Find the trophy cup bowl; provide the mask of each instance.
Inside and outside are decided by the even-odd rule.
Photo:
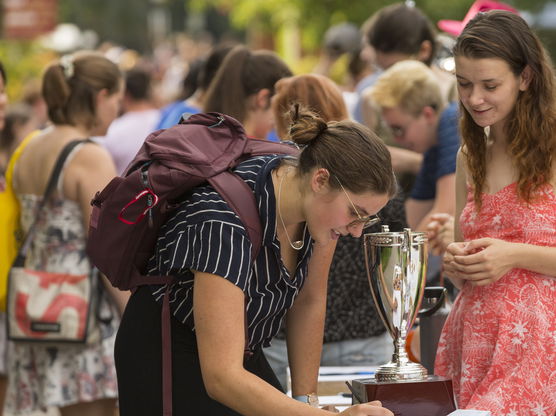
[[[366,260],[369,282],[373,298],[379,314],[394,342],[394,353],[391,361],[379,367],[374,377],[379,381],[422,380],[427,377],[427,370],[420,364],[410,361],[405,349],[407,336],[412,327],[420,309],[426,281],[427,259],[427,238],[425,233],[412,231],[406,228],[403,233],[389,231],[383,227],[383,232],[379,233],[366,234],[364,239]]]
[[[426,282],[427,260],[427,238],[425,233],[415,232],[405,228],[403,232],[390,232],[387,226],[382,226],[382,232],[365,234],[364,245],[368,279],[376,308],[394,343],[394,351],[391,361],[379,367],[375,373],[375,377],[370,379],[353,380],[354,397],[359,397],[352,402],[380,400],[383,406],[389,409],[397,416],[444,416],[456,409],[451,380],[427,374],[427,370],[420,364],[410,361],[405,348],[408,333],[411,329],[419,312]]]

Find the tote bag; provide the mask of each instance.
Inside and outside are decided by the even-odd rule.
[[[8,289],[8,339],[20,342],[85,343],[97,343],[100,339],[100,329],[98,325],[96,314],[98,307],[99,294],[97,288],[98,279],[96,273],[92,272],[88,275],[77,275],[57,273],[51,273],[30,269],[23,266],[14,264],[10,271]]]

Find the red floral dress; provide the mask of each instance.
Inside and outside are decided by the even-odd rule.
[[[453,379],[455,393],[459,408],[466,409],[490,410],[494,416],[554,416],[556,411],[556,277],[543,275],[522,269],[512,269],[495,283],[480,287],[465,283],[453,306],[453,310],[447,320],[438,346],[435,373]],[[556,195],[551,186],[546,186],[538,193],[539,198],[529,206],[517,198],[517,187],[514,183],[493,194],[483,194],[481,211],[477,215],[472,192],[468,192],[468,199],[460,218],[461,230],[466,241],[486,237],[544,246],[556,246]]]

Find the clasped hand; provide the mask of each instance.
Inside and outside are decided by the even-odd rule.
[[[435,255],[443,255],[448,245],[454,241],[454,218],[452,215],[445,213],[437,213],[430,216],[430,221],[427,225],[427,234],[429,246],[429,250]]]
[[[487,285],[495,282],[514,267],[515,256],[512,250],[514,243],[492,238],[482,238],[466,242],[456,242],[449,244],[444,255],[443,260],[444,271],[448,276],[469,281],[474,285],[481,286]]]

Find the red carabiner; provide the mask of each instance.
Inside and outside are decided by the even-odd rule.
[[[136,224],[143,219],[146,214],[158,203],[159,199],[152,189],[146,188],[138,194],[128,203],[123,207],[118,216],[118,219],[124,223],[130,225]],[[124,212],[132,205],[138,202],[143,196],[147,196],[147,208],[133,221],[128,220],[123,217]],[[152,202],[150,198],[155,199]]]

